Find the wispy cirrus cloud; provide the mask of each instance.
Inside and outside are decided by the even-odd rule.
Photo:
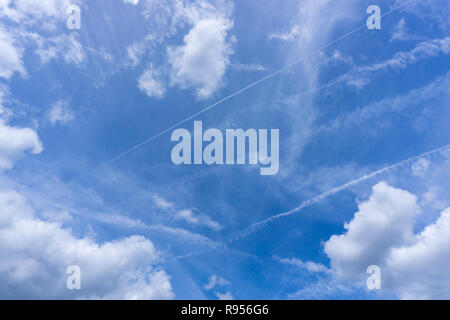
[[[361,89],[371,82],[371,77],[378,72],[387,71],[393,69],[401,70],[422,60],[431,58],[450,53],[450,37],[446,37],[444,38],[422,41],[411,50],[397,52],[393,57],[383,61],[369,65],[365,65],[353,67],[352,69],[325,86],[327,87],[341,83],[344,83],[352,87],[359,89]]]

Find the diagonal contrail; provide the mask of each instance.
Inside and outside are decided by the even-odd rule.
[[[186,118],[161,131],[140,143],[139,143],[124,151],[116,156],[66,183],[65,185],[70,185],[92,174],[114,162],[139,149],[145,145],[176,128],[182,124],[200,115],[230,99],[267,80],[283,72],[300,63],[310,57],[332,46],[342,40],[347,38],[351,35],[365,28],[367,24],[363,24],[356,28],[327,43],[319,48],[288,64],[275,71],[274,71],[227,96],[206,107]],[[409,0],[404,3],[399,5],[384,13],[381,17],[387,16],[401,8],[415,1],[416,0]]]
[[[249,235],[273,222],[278,219],[288,216],[298,212],[311,205],[319,202],[330,196],[342,191],[381,174],[397,169],[403,165],[410,164],[420,159],[436,154],[445,150],[450,150],[450,144],[439,148],[402,161],[370,173],[334,188],[310,199],[304,201],[298,206],[288,211],[277,214],[253,224],[233,237],[230,238],[229,242],[233,242]]]

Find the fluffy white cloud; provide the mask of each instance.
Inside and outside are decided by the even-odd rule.
[[[421,211],[416,202],[416,197],[408,192],[390,187],[387,183],[381,182],[373,187],[373,193],[369,200],[358,205],[359,210],[350,222],[345,224],[346,233],[342,235],[333,235],[325,244],[325,252],[330,258],[332,267],[341,278],[354,278],[360,276],[361,271],[365,271],[368,266],[374,264],[379,265],[386,259],[392,247],[412,242],[413,238],[412,229],[416,215]]]
[[[448,266],[450,262],[450,208],[442,212],[440,217],[418,234],[414,234],[414,227],[420,208],[417,203],[417,197],[406,191],[389,186],[384,181],[373,187],[373,192],[369,200],[358,205],[359,210],[351,221],[345,225],[346,232],[341,235],[333,235],[325,244],[325,252],[330,258],[332,267],[339,279],[356,280],[363,280],[366,276],[366,267],[374,264],[380,266],[382,278],[382,289],[390,290],[403,299],[449,298],[450,274],[448,274]]]
[[[138,79],[138,85],[139,89],[146,93],[149,96],[159,98],[163,97],[165,93],[165,89],[164,84],[160,78],[160,75],[158,71],[154,69],[151,65]]]
[[[2,118],[0,121],[0,170],[9,169],[13,167],[15,161],[23,156],[26,151],[29,151],[34,154],[40,153],[43,149],[42,144],[36,132],[29,128],[20,128],[7,125]]]
[[[73,120],[74,116],[73,112],[69,107],[67,102],[62,100],[60,100],[55,103],[52,106],[48,114],[48,118],[51,124],[54,125],[57,123],[65,124]]]
[[[450,207],[442,212],[440,216],[434,223],[429,225],[420,233],[415,236],[414,243],[409,246],[394,247],[386,263],[387,277],[387,287],[397,292],[399,296],[405,299],[449,299],[450,276],[448,268],[450,264]]]
[[[165,93],[165,88],[169,85],[197,89],[197,98],[202,99],[207,98],[216,92],[222,83],[222,79],[229,64],[229,57],[232,53],[231,46],[234,38],[228,34],[233,24],[230,18],[233,7],[232,1],[224,0],[215,0],[211,1],[197,0],[187,2],[179,0],[168,0],[162,5],[159,1],[147,0],[143,2],[143,15],[147,18],[151,32],[142,40],[133,44],[127,48],[127,61],[124,65],[133,67],[137,66],[146,53],[152,59],[154,51],[149,49],[161,46],[166,47],[165,41],[182,29],[190,28],[184,39],[184,45],[167,47],[167,57],[164,63],[156,67],[150,66],[140,78],[138,82],[139,88],[152,97],[162,97]],[[162,74],[154,70],[166,70],[169,72]]]
[[[164,299],[173,298],[170,279],[166,272],[156,266],[159,261],[159,254],[150,241],[142,236],[134,236],[101,244],[89,238],[78,238],[58,223],[46,221],[36,218],[33,210],[21,194],[11,190],[1,190],[0,195],[0,207],[2,211],[0,218],[0,280],[2,284],[0,294],[1,298],[93,298],[116,299]],[[70,265],[78,265],[81,270],[81,290],[67,290],[66,285],[66,268]]]
[[[231,40],[227,38],[227,34],[232,25],[232,21],[222,18],[217,19],[207,19],[198,21],[195,25],[184,38],[184,45],[177,47],[168,47],[168,58],[172,68],[171,80],[173,84],[183,87],[193,87],[197,89],[197,97],[201,99],[210,97],[221,85],[222,78],[229,64],[229,57],[232,53],[231,44]]]
[[[0,77],[8,79],[16,72],[24,74],[25,70],[23,66],[22,57],[22,49],[14,46],[14,41],[13,37],[0,27]]]

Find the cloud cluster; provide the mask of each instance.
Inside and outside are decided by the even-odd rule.
[[[192,86],[197,89],[197,97],[201,99],[210,97],[219,87],[225,71],[229,64],[229,56],[232,52],[231,45],[227,38],[227,34],[232,25],[231,20],[219,18],[220,19],[207,19],[198,21],[184,38],[184,45],[177,47],[168,47],[168,59],[172,69],[171,78],[172,83],[184,87]]]
[[[78,238],[73,235],[70,229],[63,228],[60,223],[46,221],[36,218],[34,210],[22,195],[12,190],[0,190],[0,207],[2,211],[0,218],[0,280],[2,284],[0,294],[1,298],[79,298],[124,299],[169,299],[174,297],[170,282],[170,278],[165,271],[157,267],[160,258],[158,252],[149,240],[141,236],[131,236],[123,239],[99,243],[88,237]],[[78,265],[81,270],[81,290],[67,290],[66,285],[66,268],[71,265]]]
[[[157,98],[161,98],[165,95],[166,90],[159,71],[154,69],[151,64],[138,79],[138,86],[141,91],[145,92],[148,96]]]
[[[65,26],[63,22],[66,18],[66,10],[70,5],[78,3],[78,1],[60,0],[44,0],[40,1],[24,0],[5,0],[0,2],[0,77],[8,79],[16,72],[22,75],[26,73],[22,57],[26,49],[33,48],[35,53],[40,57],[42,62],[46,63],[52,59],[60,57],[67,63],[80,64],[85,60],[85,56],[84,51],[81,45],[74,35],[69,35],[61,33],[57,36],[47,37],[48,31],[56,31],[58,26],[61,25],[61,30],[66,31]]]
[[[64,19],[64,15],[67,7],[78,2],[79,1],[63,0],[42,0],[38,1],[28,0],[4,0],[0,2],[0,17],[4,17],[18,23],[29,25],[34,25],[39,24],[48,29],[53,29],[54,27],[52,20],[60,20]]]
[[[417,202],[417,197],[407,191],[392,187],[383,181],[373,187],[373,192],[370,199],[358,205],[358,211],[350,222],[345,225],[345,233],[338,235],[333,235],[325,244],[325,253],[330,257],[332,269],[340,279],[359,281],[365,278],[366,268],[370,265],[379,265],[382,273],[382,289],[390,290],[403,299],[442,299],[449,298],[448,288],[450,284],[450,278],[447,268],[450,262],[450,209],[444,210],[436,221],[418,233],[413,232],[417,217],[421,210]]]
[[[4,120],[0,118],[0,170],[4,170],[11,169],[13,166],[15,161],[24,156],[25,152],[29,151],[34,154],[42,153],[43,148],[42,144],[36,132],[30,128],[21,128],[7,125]]]
[[[220,88],[226,71],[230,64],[229,58],[233,52],[232,47],[235,38],[229,34],[233,24],[231,19],[232,3],[223,0],[209,1],[198,0],[190,2],[185,2],[177,0],[169,0],[163,8],[153,1],[146,1],[144,14],[150,20],[156,20],[158,24],[157,28],[166,27],[157,34],[154,30],[141,41],[130,46],[127,50],[129,65],[136,66],[145,53],[151,47],[162,43],[187,25],[190,29],[184,37],[182,44],[165,46],[166,55],[164,63],[157,66],[152,62],[140,77],[138,81],[138,87],[149,96],[159,98],[163,97],[168,86],[177,86],[183,89],[191,88],[196,90],[196,98],[201,99],[206,99],[210,97]],[[164,76],[161,75],[164,70]]]
[[[67,101],[61,100],[59,100],[52,105],[50,110],[48,114],[48,118],[51,124],[54,125],[58,123],[62,124],[62,125],[66,124],[74,119],[74,115],[73,111],[69,108]]]

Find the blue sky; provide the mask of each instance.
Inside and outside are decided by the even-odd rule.
[[[447,1],[355,1],[307,0],[263,1],[52,0],[0,0],[0,272],[0,298],[237,299],[355,299],[449,298],[450,230],[449,170],[450,166],[449,96],[450,68],[449,7]],[[225,101],[176,127],[193,130],[194,120],[201,120],[205,129],[269,128],[280,130],[280,167],[277,175],[263,176],[255,165],[173,165],[170,155],[174,145],[169,128],[226,97]],[[81,290],[66,289],[66,267],[77,264],[81,271]],[[380,266],[382,283],[380,291],[366,289],[367,266]],[[66,28],[66,8],[73,3],[81,8],[81,29]],[[381,29],[368,30],[366,8],[373,3],[381,8]],[[164,131],[161,135],[135,149],[140,143]]]

